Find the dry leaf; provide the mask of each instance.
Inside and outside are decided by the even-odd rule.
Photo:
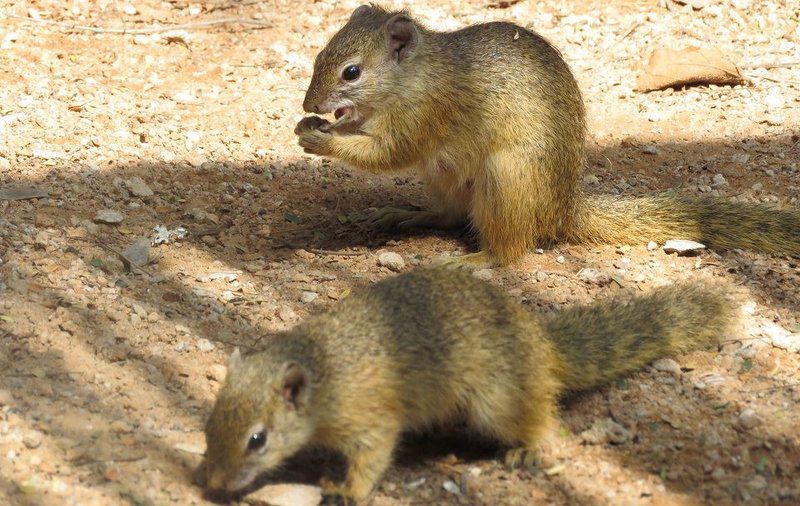
[[[639,76],[637,83],[637,91],[649,91],[685,85],[710,84],[724,85],[729,84],[740,84],[746,81],[735,64],[725,57],[723,53],[715,47],[701,48],[690,47],[677,51],[665,48],[657,48],[653,51],[643,74]]]

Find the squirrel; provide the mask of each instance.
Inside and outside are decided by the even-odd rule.
[[[535,247],[546,247],[558,242],[631,244],[680,238],[700,241],[717,250],[739,248],[779,254],[800,255],[800,211],[707,198],[597,196],[584,194],[579,184],[585,156],[586,121],[583,100],[574,76],[557,49],[537,33],[509,22],[489,22],[450,32],[431,31],[404,11],[392,12],[376,6],[360,6],[317,56],[303,105],[304,111],[319,114],[334,112],[335,123],[316,116],[304,117],[294,129],[305,152],[341,160],[349,165],[377,174],[413,168],[431,192],[436,209],[417,211],[385,207],[370,217],[377,227],[457,227],[469,224],[477,232],[482,249],[469,263],[511,264]]]
[[[228,372],[205,427],[207,448],[201,470],[208,493],[238,494],[261,473],[273,470],[302,449],[326,447],[343,453],[349,466],[344,484],[327,486],[327,497],[356,503],[367,499],[390,462],[400,433],[437,425],[467,423],[469,428],[511,447],[505,458],[509,466],[536,466],[538,447],[555,423],[559,393],[589,389],[640,368],[659,357],[693,349],[710,343],[736,320],[733,299],[720,288],[677,284],[625,302],[613,301],[568,309],[554,316],[532,315],[502,290],[463,271],[440,266],[405,273],[360,289],[329,309],[270,339],[260,351],[244,357],[235,349],[228,363]]]

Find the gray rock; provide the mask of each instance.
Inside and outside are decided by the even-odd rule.
[[[626,442],[630,439],[630,433],[625,427],[615,422],[610,418],[603,418],[595,421],[592,427],[581,433],[580,435],[584,442],[595,445],[608,443],[617,444],[622,444]]]
[[[611,275],[605,272],[592,268],[583,268],[577,273],[580,280],[586,283],[599,285],[600,286],[604,286],[610,284],[612,280]]]
[[[47,197],[50,194],[45,190],[28,187],[5,187],[0,189],[0,200],[23,200],[41,198]]]
[[[667,240],[662,248],[667,253],[677,253],[679,256],[696,254],[707,247],[705,245],[694,241],[686,240]]]
[[[101,223],[113,224],[117,224],[123,221],[124,217],[121,212],[107,209],[97,211],[95,216],[94,221]]]
[[[712,182],[712,186],[717,187],[726,185],[728,183],[724,175],[717,173],[713,178]]]
[[[147,238],[139,238],[132,244],[123,250],[122,252],[124,256],[137,266],[144,266],[150,261],[150,240]]]
[[[405,267],[405,262],[401,255],[397,253],[393,252],[384,252],[379,254],[378,259],[378,265],[388,268],[393,271],[398,272]]]
[[[153,191],[141,178],[137,177],[133,177],[125,182],[127,189],[134,195],[138,197],[149,197],[154,195]]]

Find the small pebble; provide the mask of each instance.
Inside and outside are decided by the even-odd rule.
[[[580,280],[586,283],[599,285],[600,286],[604,286],[610,284],[612,280],[611,275],[605,272],[592,268],[584,268],[577,273]]]
[[[209,367],[206,372],[206,377],[213,380],[221,383],[224,379],[227,371],[227,367],[223,365],[219,364],[214,364]]]
[[[608,443],[619,444],[627,442],[630,437],[630,433],[626,428],[609,418],[597,419],[593,424],[592,427],[581,433],[580,435],[584,442],[595,445]]]
[[[456,495],[460,495],[461,494],[461,490],[458,484],[457,484],[453,481],[449,479],[448,479],[444,481],[443,486],[444,489],[449,492]]]
[[[97,211],[95,216],[94,221],[101,223],[113,224],[117,224],[123,221],[124,218],[121,212],[107,209]]]
[[[401,271],[405,266],[405,262],[401,255],[397,253],[393,252],[381,252],[378,257],[378,264],[391,270],[397,272]]]
[[[479,279],[486,281],[492,279],[493,275],[493,271],[489,269],[482,269],[472,272],[473,276]]]
[[[296,315],[292,308],[284,306],[279,309],[278,314],[279,318],[284,322],[288,322],[292,321],[296,319]]]
[[[212,352],[215,348],[215,344],[206,338],[202,338],[198,340],[196,345],[198,350],[202,352]]]
[[[267,504],[271,506],[317,506],[322,500],[322,491],[320,487],[306,484],[282,484],[269,484],[249,493],[243,501],[245,504],[258,505],[262,505]]]
[[[27,431],[23,436],[22,441],[25,446],[30,449],[35,449],[37,448],[42,444],[43,436],[41,432],[35,431]]]
[[[753,477],[748,483],[748,487],[754,490],[761,490],[767,487],[768,483],[766,479],[760,474]]]
[[[130,192],[135,196],[140,197],[149,197],[154,195],[153,191],[141,178],[137,177],[133,177],[125,182],[125,185]]]
[[[14,400],[12,395],[10,391],[4,389],[0,389],[0,406],[4,406],[12,404]]]
[[[712,186],[717,187],[722,186],[728,184],[728,183],[726,179],[723,175],[718,173],[713,178],[712,182]]]
[[[647,250],[649,251],[653,251],[657,249],[658,247],[658,243],[654,241],[649,241],[647,245]]]
[[[653,362],[653,368],[659,371],[663,372],[667,372],[676,376],[681,376],[681,369],[679,364],[675,360],[668,358],[663,358],[657,360]]]
[[[299,298],[300,301],[304,303],[310,303],[317,299],[319,296],[319,294],[315,292],[308,291],[304,291]]]
[[[679,257],[685,255],[687,256],[698,253],[707,247],[705,245],[694,241],[686,240],[667,240],[662,248],[667,253],[677,253]]]
[[[754,410],[750,408],[745,408],[740,414],[737,420],[737,424],[740,428],[748,430],[754,428],[760,424],[760,420]]]

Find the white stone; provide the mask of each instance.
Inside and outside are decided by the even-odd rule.
[[[378,259],[378,265],[388,268],[393,271],[398,272],[405,267],[405,262],[401,255],[397,253],[393,252],[384,252],[379,254]]]
[[[653,362],[653,368],[658,371],[671,373],[672,374],[678,376],[681,374],[681,369],[679,364],[675,360],[668,358],[663,358],[657,360]]]
[[[676,253],[680,255],[688,254],[698,252],[706,248],[705,245],[694,241],[686,240],[667,240],[662,248],[667,253]]]
[[[319,294],[314,292],[308,291],[303,291],[299,299],[301,302],[306,303],[310,303],[317,299],[319,296]]]

